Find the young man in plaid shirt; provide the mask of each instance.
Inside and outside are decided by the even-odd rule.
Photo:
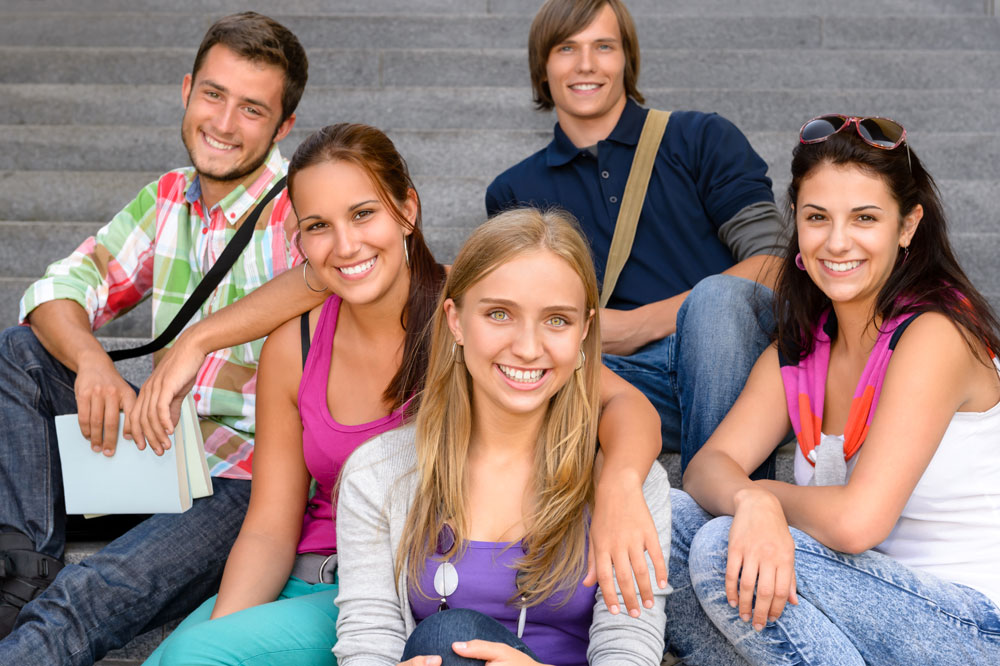
[[[79,565],[61,566],[66,528],[53,416],[78,411],[81,430],[95,451],[112,457],[117,437],[120,411],[129,412],[136,400],[135,390],[120,375],[92,332],[152,294],[154,337],[166,327],[248,215],[286,172],[276,144],[289,133],[307,77],[307,58],[293,33],[267,17],[248,12],[223,18],[210,28],[198,51],[192,72],[184,77],[182,137],[193,166],[169,172],[146,187],[94,237],[87,239],[70,257],[52,264],[21,300],[20,325],[0,333],[0,638],[0,663],[91,663],[141,632],[187,613],[214,592],[248,504],[254,427],[255,368],[262,340],[211,353],[198,373],[193,390],[213,478],[214,496],[197,500],[185,514],[154,515]],[[234,301],[300,261],[284,227],[291,208],[285,191],[265,207],[247,248],[195,316],[194,321]]]

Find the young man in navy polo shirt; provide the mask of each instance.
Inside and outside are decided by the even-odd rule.
[[[659,147],[632,249],[601,320],[606,365],[641,389],[660,411],[664,449],[681,452],[684,467],[726,414],[740,392],[773,327],[770,293],[781,226],[765,165],[736,126],[716,114],[673,112]],[[548,0],[535,17],[529,37],[529,58],[535,102],[539,110],[555,109],[558,120],[551,144],[496,177],[485,195],[489,215],[516,205],[561,206],[576,215],[592,246],[599,278],[603,275],[622,196],[647,110],[638,105],[644,100],[636,87],[640,53],[633,20],[620,0]],[[757,473],[773,477],[773,457]]]

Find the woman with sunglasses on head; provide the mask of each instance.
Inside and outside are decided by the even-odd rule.
[[[618,595],[615,589],[597,591],[586,579],[589,517],[594,504],[594,461],[601,376],[597,286],[589,251],[573,220],[564,212],[517,209],[498,215],[478,228],[460,251],[448,277],[433,320],[427,384],[414,426],[388,433],[360,447],[345,465],[338,502],[337,529],[341,558],[337,656],[341,663],[429,666],[456,664],[513,664],[659,663],[663,653],[663,589],[656,592],[656,603],[640,615],[612,614],[601,595]],[[664,469],[654,464],[643,487],[666,553],[669,543],[669,489]],[[653,572],[633,563],[635,575],[649,580]]]
[[[789,201],[794,227],[775,294],[778,339],[759,359],[737,403],[685,472],[685,493],[674,492],[674,552],[688,552],[689,580],[670,567],[676,607],[696,614],[700,604],[711,621],[690,620],[699,630],[671,637],[682,652],[696,652],[698,641],[727,640],[750,663],[895,664],[1000,664],[1000,368],[991,350],[999,349],[995,314],[958,265],[949,242],[943,210],[933,180],[907,145],[904,128],[889,119],[824,116],[805,123],[793,156]],[[796,435],[795,484],[750,480],[747,475],[782,441],[791,425]]]
[[[332,496],[344,461],[365,440],[403,424],[412,413],[426,374],[428,347],[426,330],[446,273],[434,259],[422,236],[420,202],[404,161],[389,138],[375,127],[346,123],[326,127],[307,138],[295,152],[288,169],[289,194],[298,223],[300,251],[307,258],[300,273],[310,290],[330,294],[320,306],[278,327],[263,345],[257,380],[258,407],[250,506],[224,571],[219,593],[193,612],[152,656],[147,664],[335,664],[330,648],[336,640],[337,544]],[[603,539],[622,542],[613,553],[602,551],[600,557],[615,558],[623,575],[632,560],[645,577],[644,547],[661,560],[659,580],[666,580],[656,531],[641,494],[641,478],[632,467],[648,470],[660,448],[655,410],[636,390],[604,368],[602,373],[603,441],[620,443],[608,457],[606,506],[601,527]],[[639,590],[650,605],[654,596],[647,581]],[[630,609],[638,614],[639,603],[632,592]],[[617,518],[622,510],[634,514],[625,521]]]

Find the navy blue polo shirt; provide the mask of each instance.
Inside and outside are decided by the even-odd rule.
[[[719,238],[719,228],[748,205],[774,201],[765,163],[755,152],[744,135],[731,123],[719,115],[688,111],[673,112],[656,157],[631,254],[618,280],[608,307],[626,310],[667,298],[692,288],[701,279],[724,271],[736,263],[731,252]],[[602,279],[615,224],[636,147],[648,111],[629,98],[617,126],[605,140],[598,142],[596,158],[589,150],[575,147],[557,123],[551,144],[499,175],[487,189],[486,204],[488,215],[519,205],[562,206],[577,218],[592,247],[598,279]]]

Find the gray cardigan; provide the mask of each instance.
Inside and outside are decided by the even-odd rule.
[[[408,426],[381,435],[358,448],[343,467],[336,515],[339,576],[337,642],[333,650],[341,666],[379,665],[394,666],[399,662],[407,638],[416,625],[409,605],[406,576],[394,585],[394,560],[416,487],[414,429]],[[654,579],[653,567],[649,564],[652,587],[655,593],[655,608],[643,609],[638,619],[623,613],[611,615],[600,593],[596,592],[588,655],[588,664],[640,664],[646,666],[659,664],[663,656],[665,619],[665,596],[671,589],[659,590]],[[656,525],[665,558],[669,558],[670,536],[669,480],[662,466],[654,464],[643,486],[644,495]]]

